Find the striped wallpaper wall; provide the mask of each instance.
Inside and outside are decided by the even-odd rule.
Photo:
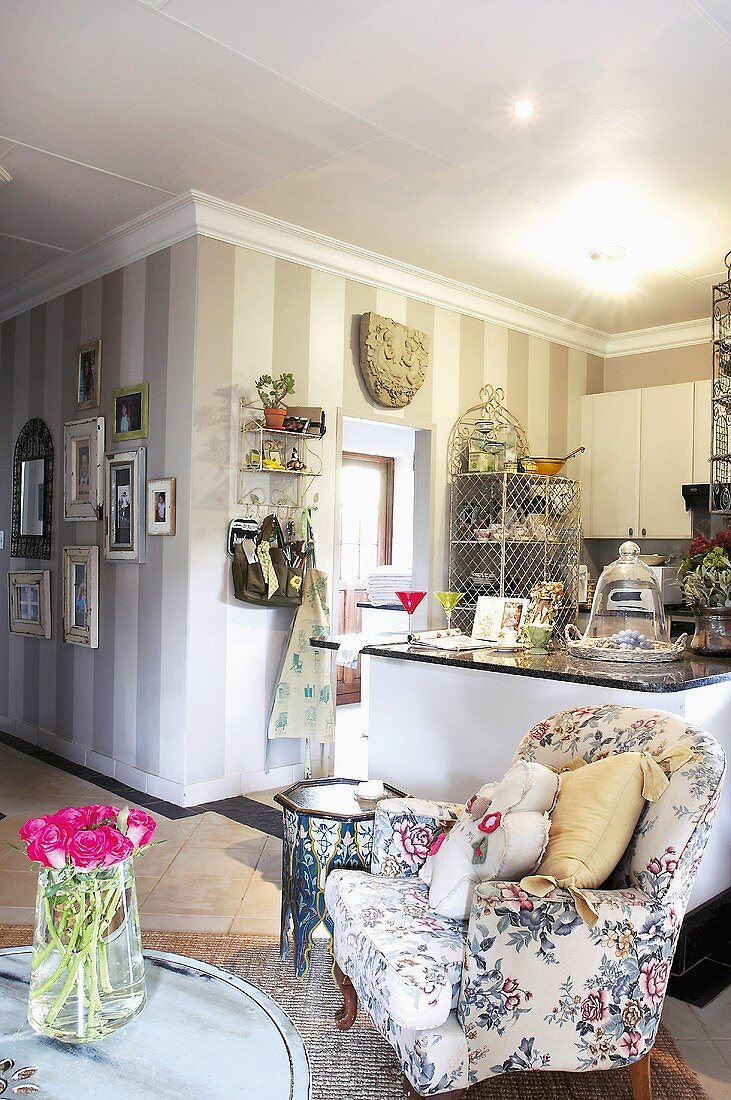
[[[287,611],[252,609],[233,600],[224,541],[229,519],[243,510],[236,503],[239,398],[254,396],[253,380],[265,371],[291,370],[297,379],[296,401],[324,405],[329,423],[316,519],[321,567],[332,570],[337,485],[335,476],[338,414],[406,424],[433,432],[430,589],[441,585],[446,575],[446,447],[451,426],[461,410],[475,401],[484,381],[505,386],[510,407],[526,424],[535,453],[562,453],[579,444],[581,395],[602,388],[602,362],[593,356],[378,288],[207,238],[193,238],[128,266],[3,324],[0,334],[0,467],[5,473],[0,501],[0,526],[7,534],[0,569],[51,567],[55,634],[49,642],[0,633],[0,726],[175,802],[190,804],[289,781],[302,757],[299,741],[275,742],[268,775],[264,770],[264,733],[269,702],[289,619]],[[148,539],[146,564],[101,563],[100,644],[95,652],[61,642],[61,547],[103,541],[101,524],[62,521],[63,424],[79,417],[74,408],[74,366],[78,344],[101,336],[104,341],[102,410],[109,422],[111,389],[142,380],[150,382],[149,477],[176,476],[178,494],[177,536]],[[39,415],[49,424],[56,449],[53,552],[50,564],[9,558],[11,458],[15,437],[27,418]],[[388,411],[372,405],[357,371],[359,317],[370,309],[430,332],[433,358],[426,381],[410,408]]]
[[[505,388],[509,405],[526,425],[534,454],[564,454],[580,444],[581,395],[601,389],[603,362],[596,357],[388,291],[203,237],[200,243],[193,448],[189,617],[189,680],[197,685],[189,694],[187,721],[187,782],[206,792],[231,793],[240,781],[248,791],[288,781],[301,757],[300,742],[274,742],[269,777],[263,773],[265,721],[289,614],[251,608],[234,601],[221,545],[229,519],[243,511],[236,501],[239,397],[255,398],[254,381],[263,372],[293,371],[297,385],[293,403],[324,405],[330,429],[323,443],[325,474],[315,485],[321,499],[316,517],[320,566],[331,572],[335,529],[337,413],[433,430],[431,590],[446,580],[446,445],[452,425],[462,409],[475,402],[485,381]],[[374,405],[361,383],[357,365],[359,315],[370,309],[431,333],[432,363],[424,385],[409,408],[389,411]]]
[[[194,323],[198,240],[192,239],[141,260],[4,323],[0,335],[0,527],[6,532],[0,570],[51,568],[53,636],[49,641],[10,635],[6,626],[0,630],[0,723],[4,729],[164,797],[174,791],[161,777],[183,788],[185,759],[184,715],[187,621],[186,613],[189,474],[192,424]],[[125,445],[111,443],[111,394],[114,387],[146,380],[150,383],[150,432],[146,444],[149,477],[177,475],[180,502],[176,538],[149,538],[145,565],[100,562],[99,649],[90,650],[62,642],[62,546],[102,543],[102,523],[63,521],[63,423],[97,413],[76,413],[74,399],[76,350],[81,343],[103,337],[101,413],[107,417],[108,451],[125,449]],[[50,427],[55,449],[53,539],[51,562],[10,559],[11,470],[14,443],[21,426],[32,416],[41,416]]]

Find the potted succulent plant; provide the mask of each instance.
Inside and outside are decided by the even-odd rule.
[[[290,373],[283,373],[276,379],[268,374],[262,375],[255,383],[264,411],[264,415],[267,427],[281,430],[287,410],[282,403],[285,396],[293,394],[295,387],[294,376]]]
[[[683,596],[683,602],[693,608],[696,616],[696,629],[690,648],[699,654],[731,656],[731,527],[727,527],[709,540],[701,536],[693,539],[681,562],[678,577]]]

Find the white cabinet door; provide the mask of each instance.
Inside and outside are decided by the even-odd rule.
[[[623,390],[591,395],[591,434],[586,444],[591,450],[588,464],[590,471],[589,500],[589,529],[586,537],[625,539],[638,533],[639,509],[641,390]]]
[[[711,379],[694,382],[694,428],[693,451],[693,468],[692,479],[693,483],[708,483],[710,479],[710,469],[709,460],[711,445]]]
[[[686,511],[681,489],[682,485],[691,481],[693,472],[694,383],[684,383],[675,385],[644,388],[641,393],[640,504],[640,538],[667,539],[685,539],[691,534],[691,515]]]

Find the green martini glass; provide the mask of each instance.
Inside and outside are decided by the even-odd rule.
[[[445,610],[447,622],[447,630],[451,629],[451,624],[452,612],[464,596],[464,593],[452,591],[442,591],[434,593],[436,597]]]

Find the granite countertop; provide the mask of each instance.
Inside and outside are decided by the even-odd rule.
[[[695,656],[688,651],[681,660],[662,665],[628,666],[571,657],[561,650],[544,656],[499,654],[486,650],[455,654],[397,643],[386,645],[367,645],[361,652],[365,655],[506,674],[587,684],[596,686],[655,693],[672,693],[731,680],[731,659]],[[312,639],[311,644],[316,647],[336,650],[340,647],[337,639]]]

